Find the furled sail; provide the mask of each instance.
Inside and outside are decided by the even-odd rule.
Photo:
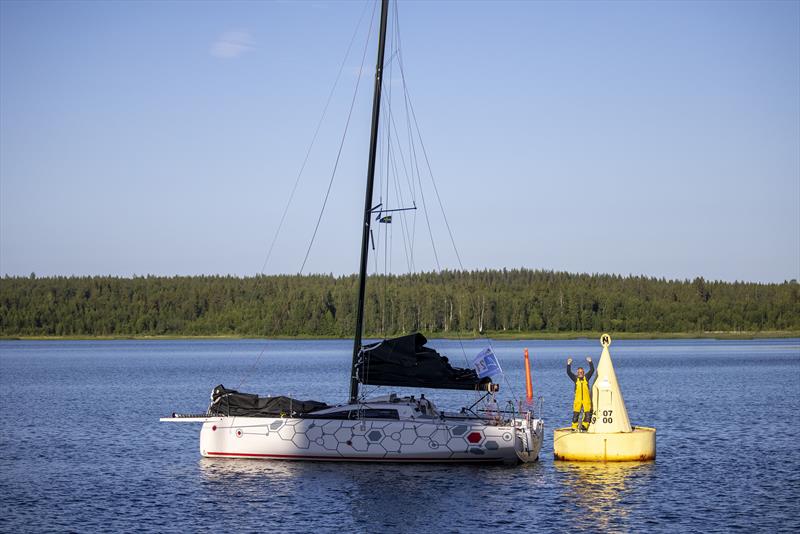
[[[211,398],[212,402],[208,411],[208,415],[241,416],[252,416],[273,417],[298,415],[328,407],[325,403],[311,400],[298,400],[283,396],[269,397],[260,397],[255,394],[241,393],[237,391],[227,389],[222,385],[218,385],[212,391]]]
[[[471,369],[457,368],[451,366],[447,357],[441,355],[433,349],[425,346],[427,339],[420,332],[404,336],[385,340],[380,342],[364,346],[360,352],[355,368],[357,378],[360,383],[371,385],[398,386],[469,390],[485,389],[491,382],[490,378],[479,379],[475,371]]]

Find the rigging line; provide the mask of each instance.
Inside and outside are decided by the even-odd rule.
[[[413,164],[412,171],[416,168],[416,176],[420,187],[419,191],[423,206],[423,210],[434,256],[436,262],[437,270],[441,277],[441,264],[440,264],[431,225],[421,179],[411,123],[411,115],[409,114],[410,100],[410,96],[404,73],[402,61],[402,50],[399,25],[399,15],[397,5],[395,3],[395,33],[397,45],[397,59],[401,77],[406,115],[406,122],[409,139],[410,150],[409,155]],[[466,363],[469,364],[462,342],[459,335],[459,341],[461,345],[463,355]],[[396,127],[393,116],[390,113],[390,123]],[[411,189],[412,197],[415,197],[413,186]],[[413,240],[412,242],[412,265],[413,263]],[[421,137],[418,132],[420,143],[422,145]],[[416,216],[414,222],[414,228],[416,225]],[[441,283],[445,284],[443,278]],[[445,322],[446,320],[446,309],[445,311]],[[411,110],[413,114],[413,106]]]
[[[369,2],[365,2],[361,15],[352,36],[332,87],[315,130],[303,161],[295,181],[288,200],[284,208],[279,224],[274,235],[264,262],[260,272],[263,273],[271,257],[275,245],[296,192],[302,175],[306,166],[324,120],[348,58],[366,13]],[[373,16],[374,18],[375,5],[373,7]]]
[[[352,36],[332,87],[323,110],[322,116],[317,124],[315,131],[296,179],[272,241],[266,257],[260,272],[263,273],[271,256],[276,242],[285,221],[286,216],[298,186],[299,182],[307,163],[330,104],[334,93],[340,79],[351,50],[366,13],[369,3],[365,2],[358,22]],[[266,343],[262,348],[253,364],[249,369],[242,377],[236,389],[240,389],[242,385],[246,382],[247,378],[255,372],[267,348]],[[367,40],[368,43],[375,15],[377,4],[374,4]]]
[[[401,78],[403,89],[406,117],[406,122],[409,145],[413,151],[414,149],[413,135],[410,122],[410,116],[408,106],[408,90],[405,77],[402,56],[402,51],[401,38],[399,30],[399,13],[397,9],[397,5],[395,5],[395,24],[398,28],[397,35],[398,43],[397,60],[400,70]],[[416,153],[413,154],[413,161],[412,156],[410,152],[410,164],[416,162]],[[412,186],[413,188],[413,179],[412,181]],[[414,191],[412,188],[412,194]]]
[[[379,194],[379,204],[374,208],[370,215],[374,213],[375,208],[382,210],[385,205],[383,194],[383,174],[384,170],[382,165],[384,149],[383,140],[384,135],[383,128],[379,125],[377,145],[376,163],[375,167],[379,182],[378,190]],[[370,232],[377,235],[372,250],[375,252],[371,256],[374,265],[372,273],[376,278],[380,273],[380,256],[379,251],[383,250],[383,228],[380,224],[374,227],[371,226]],[[375,282],[379,288],[377,292],[378,297],[380,294],[380,279],[377,277]],[[381,106],[381,110],[383,110],[384,100],[382,97]]]
[[[420,193],[427,226],[433,252],[437,267],[437,270],[441,272],[441,265],[438,257],[438,253],[433,235],[432,228],[421,180],[413,135],[409,111],[409,96],[402,66],[400,62],[401,52],[399,24],[397,14],[397,6],[395,3],[395,23],[393,39],[397,44],[396,52],[392,54],[392,58],[397,56],[400,69],[403,88],[404,105],[406,113],[406,122],[410,148],[409,154],[410,160],[413,164],[412,170],[416,169],[416,177],[420,187]],[[397,130],[393,115],[389,109],[390,123]],[[404,167],[405,169],[405,162],[399,142],[396,141],[401,155]],[[395,177],[398,175],[395,161]],[[412,184],[411,191],[414,198],[414,188]],[[413,236],[411,253],[413,258]],[[416,225],[416,216],[414,219],[414,228]],[[406,168],[407,183],[408,181],[408,173]],[[466,355],[462,348],[462,350],[466,361]],[[414,180],[409,181],[414,185]],[[395,186],[397,189],[398,185],[396,182]],[[391,143],[388,147],[392,148]],[[413,260],[412,258],[411,263],[413,266]]]
[[[403,89],[407,129],[409,139],[410,151],[409,155],[411,163],[413,163],[412,174],[415,169],[420,188],[420,196],[422,200],[426,222],[438,271],[441,277],[441,269],[434,241],[423,188],[421,178],[411,122],[412,116],[417,134],[428,168],[429,173],[450,237],[459,265],[463,272],[463,267],[453,235],[445,214],[442,202],[433,175],[414,110],[407,84],[402,57],[402,47],[399,26],[399,15],[396,3],[394,21],[395,21],[397,41],[397,58]],[[466,364],[469,366],[469,361],[460,332],[456,330],[456,335]],[[416,224],[416,215],[413,227],[415,236]],[[413,261],[413,236],[412,238],[412,263]],[[412,198],[415,194],[412,186]],[[444,278],[441,282],[444,286]]]
[[[389,146],[394,156],[395,147],[399,154],[399,158],[403,166],[404,175],[406,179],[406,183],[409,184],[409,191],[412,192],[412,203],[413,201],[413,190],[410,185],[409,175],[405,160],[405,156],[400,143],[400,139],[394,118],[394,115],[391,110],[388,110],[389,121],[395,133],[394,139],[394,144]],[[399,186],[399,181],[397,177],[400,175],[396,162],[397,158],[392,156],[391,163],[395,178],[394,182],[395,188],[395,193],[400,200],[402,206],[406,205],[402,194],[402,190]],[[406,236],[407,230],[401,224],[401,230],[403,230],[403,241],[406,258],[410,271],[413,271],[413,262],[409,253],[409,247],[414,246],[410,241],[410,236]],[[408,227],[406,214],[401,212],[401,223]],[[410,208],[401,208],[404,210]]]
[[[404,177],[410,193],[412,202],[416,208],[415,196],[414,192],[413,181],[409,175],[413,175],[413,168],[410,174],[406,164],[405,157],[400,141],[400,135],[394,118],[394,114],[390,111],[389,116],[389,120],[394,130],[395,134],[394,138],[396,147],[400,155],[399,158],[402,164]],[[408,243],[407,260],[410,266],[409,270],[414,271],[413,254],[413,250],[414,242],[411,228],[407,228],[404,235],[404,244],[407,239]],[[402,189],[399,185],[399,181],[395,181],[395,187],[402,203],[405,207],[405,202],[402,196]],[[400,175],[396,161],[397,160],[393,160],[395,174]],[[402,220],[408,227],[408,221],[404,212]],[[416,219],[416,213],[413,220],[415,227]],[[409,149],[409,157],[412,152]],[[405,237],[405,233],[408,234],[407,238]]]
[[[432,170],[425,146],[423,141],[410,94],[408,96],[410,108],[417,134],[427,167],[428,171],[440,208],[446,227],[448,231],[452,246],[457,258],[460,267],[463,272],[463,266],[448,219],[447,218],[434,176]]]
[[[382,332],[385,338],[386,332],[386,319],[387,305],[388,283],[388,277],[391,270],[390,262],[391,258],[390,250],[391,248],[391,237],[390,230],[391,224],[384,224],[385,228],[384,265],[383,288],[382,303]]]
[[[399,218],[401,229],[401,234],[403,241],[403,248],[406,258],[406,260],[409,271],[413,271],[413,266],[410,260],[407,239],[407,224],[406,211],[404,210],[399,212]],[[395,193],[399,199],[401,205],[405,205],[404,198],[402,194],[402,191],[399,185],[399,182],[396,178],[394,182],[395,189]],[[396,177],[398,173],[397,168],[396,159],[392,158],[392,165]]]
[[[417,178],[420,184],[420,195],[423,201],[423,206],[437,264],[438,271],[441,277],[441,267],[439,264],[433,239],[424,196],[424,192],[421,181],[412,128],[411,127],[411,118],[413,117],[417,132],[417,137],[422,148],[426,160],[433,185],[450,235],[451,241],[462,271],[463,271],[463,266],[451,231],[443,207],[433,176],[416,117],[411,100],[406,80],[402,57],[402,50],[401,39],[399,29],[399,15],[396,8],[395,19],[395,23],[398,27],[397,34],[398,45],[397,52],[397,60],[402,81],[409,141],[413,155],[413,162],[417,172]],[[469,361],[460,332],[456,330],[456,335],[466,364],[469,365]],[[442,283],[444,286],[444,281],[442,278]],[[415,222],[414,226],[416,226],[416,217]]]
[[[363,52],[357,80],[347,119],[339,147],[334,166],[320,213],[302,264],[299,273],[302,274],[307,261],[322,219],[338,167],[339,162],[354,108],[362,75],[374,21],[375,7],[373,7],[373,14],[367,36]]]
[[[409,142],[410,148],[408,152],[409,156],[409,166],[406,165],[405,155],[401,146],[399,133],[395,119],[394,114],[390,112],[389,117],[390,122],[395,132],[395,143],[396,143],[403,169],[403,174],[411,196],[411,201],[416,209],[416,198],[413,177],[414,167],[409,173],[409,168],[411,162],[413,147],[413,138],[409,135]],[[415,228],[416,226],[416,214],[414,214],[412,228],[407,228],[408,238],[408,250],[410,270],[414,271],[413,253]],[[406,226],[408,226],[407,219],[403,213]],[[399,183],[396,183],[396,188],[400,191]],[[401,192],[401,202],[405,205]],[[400,173],[395,169],[396,175]]]
[[[406,257],[406,261],[409,272],[413,272],[414,268],[412,250],[413,244],[411,241],[410,231],[408,219],[407,208],[399,212],[401,229],[401,233],[403,241],[403,249]],[[394,180],[395,192],[400,201],[401,205],[406,205],[403,194],[402,189],[398,180]],[[396,159],[392,161],[394,169],[395,175],[398,175]]]
[[[385,192],[387,196],[386,206],[389,206],[388,196],[390,175],[389,174],[389,162],[391,155],[391,129],[388,124],[383,124],[381,129],[385,142],[385,153],[381,154],[386,157],[386,166],[385,170],[386,174],[386,187]],[[388,63],[388,69],[384,65],[384,71],[388,71],[388,76],[384,79],[389,81],[386,85],[386,97],[382,102],[382,114],[390,113],[392,98],[392,86],[391,81],[393,70],[393,63]],[[383,163],[380,167],[383,168]]]
[[[376,229],[371,226],[370,233],[373,238],[373,244],[372,249],[375,253],[371,255],[372,260],[374,265],[373,270],[373,275],[379,274],[379,256],[377,253],[381,246],[381,236],[382,228],[378,225]],[[383,198],[383,168],[381,164],[375,164],[378,182],[379,201],[375,208],[382,209],[384,205]],[[383,130],[379,128],[378,133],[378,139],[376,143],[376,162],[382,161],[383,146],[382,141]],[[375,232],[377,232],[377,241],[374,237]],[[375,209],[374,207],[370,214],[371,217]]]
[[[427,208],[424,191],[421,180],[421,173],[419,172],[418,159],[416,155],[416,149],[412,137],[411,142],[411,150],[413,154],[412,160],[417,172],[416,178],[419,183],[419,194],[422,201],[423,210],[434,257],[437,268],[437,271],[441,271],[441,266],[438,255],[432,230],[431,223]],[[404,92],[403,90],[407,116],[409,120],[408,128],[410,129],[410,116],[408,112],[410,102],[409,99],[408,89],[406,84],[402,62],[399,62],[401,77],[403,84]],[[398,60],[403,56],[399,53]]]
[[[383,224],[384,230],[384,250],[383,266],[382,295],[381,312],[382,332],[385,336],[386,331],[385,327],[388,286],[388,274],[390,270],[389,264],[391,244],[390,237],[390,230],[391,224]],[[389,200],[388,195],[388,182],[389,178],[387,175],[387,204]]]
[[[389,115],[389,120],[395,132],[395,141],[398,150],[400,154],[400,158],[409,190],[412,194],[412,202],[414,199],[413,192],[414,192],[409,175],[408,167],[406,166],[405,157],[399,140],[400,138],[398,130],[394,118],[394,114],[390,112]]]
[[[376,146],[376,169],[378,184],[377,188],[379,196],[379,206],[384,206],[383,195],[383,168],[381,163],[383,160],[383,130],[379,122],[378,138]],[[382,96],[381,107],[381,113],[382,115],[384,104],[383,98]]]
[[[377,275],[379,271],[378,255],[376,251],[380,248],[381,230],[380,226],[374,228],[371,224],[370,231],[371,249],[374,253],[370,255],[367,262],[369,267],[369,262],[372,261],[372,274]],[[381,184],[382,176],[382,170],[381,166],[376,164],[376,172],[379,183],[378,189],[379,195],[379,203],[371,210],[370,215],[371,217],[375,208],[381,209],[383,207],[382,188]],[[381,133],[379,129],[378,135],[378,139],[376,147],[376,161],[378,161],[382,150],[382,145],[380,141]],[[374,237],[377,230],[377,239]]]
[[[406,212],[412,210],[416,210],[416,204],[414,203],[413,207],[404,207],[397,210],[399,212],[403,242],[403,249],[406,256],[406,261],[410,272],[413,271],[413,263],[411,255],[409,253],[413,245],[410,241],[410,237]],[[396,197],[398,198],[401,206],[407,206],[405,201],[400,183],[398,166],[396,162],[396,156],[391,162],[395,178],[394,183]],[[397,143],[401,161],[403,161],[402,149],[399,145],[399,140],[395,136],[395,143]],[[404,168],[406,179],[408,179],[407,170]]]
[[[390,224],[385,223],[383,228],[384,232],[384,239],[383,278],[381,286],[381,331],[384,336],[386,335],[386,318],[388,283],[388,273],[390,270],[390,263],[389,265],[391,245],[390,236]],[[390,206],[390,191],[389,184],[392,178],[390,171],[390,163],[392,155],[391,150],[391,129],[385,124],[382,129],[384,133],[385,143],[385,147],[384,154],[386,159],[385,176],[385,191],[386,207]],[[392,84],[393,62],[390,61],[388,71],[388,83],[386,89],[386,99],[381,103],[384,110],[391,110],[392,90]],[[394,40],[394,35],[392,35],[392,43]]]
[[[388,307],[387,303],[388,299],[389,278],[392,271],[392,253],[393,227],[387,223],[383,229],[384,252],[383,256],[383,274],[381,288],[381,316],[382,332],[386,335],[386,319]],[[391,124],[387,122],[383,126],[382,130],[385,140],[385,188],[383,192],[387,207],[390,205],[391,186],[394,181],[396,190],[397,174],[392,172],[394,167],[394,150]],[[383,103],[384,114],[388,113],[391,117],[393,93],[394,58],[397,52],[397,35],[396,26],[391,27],[391,51],[389,59],[383,70],[388,70],[388,83],[386,89],[386,98]],[[403,243],[406,254],[405,239]],[[402,217],[400,220],[402,225]]]
[[[428,212],[424,192],[422,185],[421,178],[418,173],[417,178],[419,182],[420,189],[419,190],[420,197],[422,201],[423,211],[429,235],[437,269],[437,271],[441,271],[441,267],[433,235],[430,218]]]
[[[417,163],[416,150],[409,116],[408,101],[408,90],[404,72],[402,56],[402,40],[399,29],[399,10],[395,2],[395,15],[394,19],[397,30],[397,38],[398,44],[397,57],[403,89],[406,126],[408,136],[409,152],[409,163],[412,177],[410,187],[412,198],[415,202],[416,196],[416,184],[413,178],[415,168],[418,176],[419,174],[419,168]],[[414,247],[416,235],[417,218],[416,214],[414,215],[411,233],[411,257],[413,265],[414,251]]]
[[[419,171],[418,160],[409,116],[407,86],[402,65],[400,63],[400,68],[404,99],[404,107],[406,115],[406,127],[408,136],[409,150],[409,165],[411,168],[411,190],[412,198],[415,199],[417,195],[415,177],[415,170],[417,179],[420,173]],[[414,248],[416,233],[417,217],[415,216],[413,220],[411,241],[412,243],[412,262],[413,264]],[[398,62],[402,57],[402,52],[398,56]]]
[[[410,107],[417,133],[417,135],[425,157],[432,183],[434,187],[451,240],[452,245],[461,269],[463,272],[463,265],[448,221],[443,206],[433,175],[430,164],[421,134],[409,92],[407,87],[402,56],[402,46],[398,51],[398,62],[400,69],[404,90],[404,94],[407,100],[407,104],[406,114]],[[475,296],[471,294],[470,299],[473,309],[476,309]],[[461,342],[460,333],[456,334]],[[484,336],[481,328],[480,336]],[[409,131],[411,128],[409,118]],[[412,147],[416,146],[412,142]],[[463,343],[461,343],[462,347],[463,352]]]

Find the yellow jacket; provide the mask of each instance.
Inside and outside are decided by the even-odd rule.
[[[583,405],[585,409],[591,406],[591,392],[589,382],[594,373],[595,369],[593,363],[589,361],[589,371],[585,374],[584,378],[579,378],[571,371],[571,364],[567,364],[567,374],[571,380],[575,383],[575,392],[574,405],[578,406]]]

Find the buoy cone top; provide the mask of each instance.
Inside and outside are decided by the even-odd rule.
[[[624,401],[616,376],[609,350],[612,338],[607,334],[601,335],[602,354],[596,368],[596,376],[592,390],[592,403],[594,411],[593,421],[588,430],[589,433],[628,433],[632,431]]]

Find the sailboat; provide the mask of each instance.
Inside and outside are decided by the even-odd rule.
[[[352,358],[349,399],[346,403],[336,405],[287,397],[266,397],[230,390],[221,385],[212,390],[211,403],[206,413],[201,415],[172,414],[161,422],[201,423],[199,452],[205,457],[378,462],[428,462],[517,464],[538,460],[544,429],[543,419],[534,417],[532,405],[520,403],[516,409],[498,410],[494,399],[500,387],[490,377],[471,369],[453,367],[447,358],[426,345],[428,339],[417,333],[364,345],[362,339],[371,220],[374,214],[373,193],[389,0],[381,0],[381,8],[361,246],[357,313]],[[482,396],[473,406],[454,412],[441,411],[426,394],[402,396],[393,393],[368,399],[359,392],[360,385],[462,390],[479,392]],[[488,410],[472,410],[481,400],[487,401]]]

